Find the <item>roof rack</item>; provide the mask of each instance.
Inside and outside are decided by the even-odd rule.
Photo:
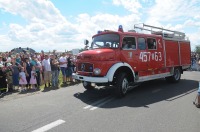
[[[181,40],[185,40],[185,33],[177,31],[170,30],[159,27],[148,25],[147,25],[143,23],[139,23],[141,24],[136,24],[134,25],[134,29],[139,29],[149,31],[152,33],[150,34],[160,35],[164,37],[162,38],[172,39]],[[143,26],[138,26],[141,25]]]

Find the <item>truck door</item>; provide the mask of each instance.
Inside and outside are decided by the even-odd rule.
[[[146,41],[144,37],[139,37],[137,38],[138,48],[138,54],[139,54],[137,58],[138,60],[138,71],[147,71],[148,69],[149,62],[148,61],[148,53],[146,49],[147,48],[146,43]]]
[[[159,68],[164,67],[164,63],[163,48],[161,38],[157,38],[157,41],[156,38],[149,38],[147,37],[147,54],[148,58],[147,56],[148,60],[148,70],[152,70],[155,71],[157,69],[161,69]]]
[[[127,63],[131,66],[134,71],[136,71],[138,67],[138,58],[139,54],[136,48],[137,47],[136,42],[136,37],[132,36],[125,36],[122,41],[121,59],[122,62],[126,62]]]

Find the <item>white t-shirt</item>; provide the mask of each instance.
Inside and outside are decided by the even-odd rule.
[[[44,71],[51,71],[50,59],[46,59],[48,60],[44,59],[42,62],[42,66],[44,67]]]
[[[7,60],[7,62],[11,62],[11,57],[8,57]]]
[[[41,60],[41,56],[39,55],[37,55],[37,58],[40,62]]]
[[[59,62],[67,62],[67,58],[62,56],[59,58]],[[65,64],[60,64],[60,67],[67,67],[67,63]]]

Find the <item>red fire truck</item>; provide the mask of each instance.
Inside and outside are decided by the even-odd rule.
[[[127,31],[129,32],[124,32],[122,26],[119,26],[118,31],[109,31],[111,30],[98,31],[98,33],[92,37],[92,41],[91,46],[89,49],[78,54],[77,58],[76,67],[76,73],[73,74],[73,78],[79,80],[83,81],[83,87],[88,90],[92,89],[96,86],[114,86],[117,96],[121,97],[125,95],[127,91],[135,86],[139,83],[142,82],[156,79],[163,78],[170,82],[178,82],[180,79],[182,73],[189,68],[191,64],[191,60],[190,56],[191,54],[190,41],[186,38],[185,33],[170,30],[144,24],[133,25],[135,29],[142,30],[146,32],[150,32],[150,34],[146,33],[140,33],[133,30]],[[90,42],[86,39],[85,43],[86,45]]]

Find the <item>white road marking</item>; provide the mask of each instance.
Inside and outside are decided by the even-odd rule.
[[[162,89],[155,89],[157,90],[153,90],[152,93],[155,93],[160,91]]]
[[[113,98],[106,100],[106,101],[99,104],[94,107],[90,108],[90,110],[94,110],[100,107],[114,99],[115,98]]]
[[[86,109],[87,109],[96,105],[100,103],[109,98],[111,97],[109,96],[107,97],[102,99],[96,102],[92,103],[92,104],[85,107],[83,108]]]
[[[60,119],[56,121],[44,126],[33,131],[31,132],[44,132],[49,130],[55,127],[64,123],[65,123],[65,121]]]
[[[84,107],[83,109],[87,109],[94,110],[105,104],[114,99],[114,97],[109,96],[93,103],[90,105]]]

